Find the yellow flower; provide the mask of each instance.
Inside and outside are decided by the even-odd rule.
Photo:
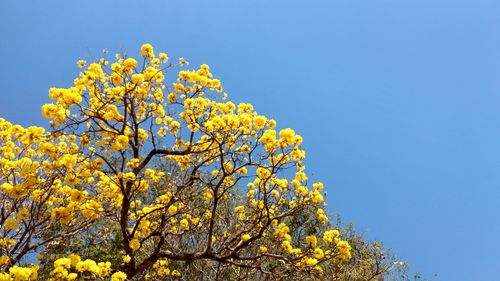
[[[137,64],[137,61],[135,59],[131,58],[127,58],[123,63],[124,69],[127,73],[129,73],[136,68]]]
[[[75,269],[79,272],[84,272],[86,271],[94,273],[99,274],[100,270],[100,269],[96,262],[92,260],[88,259],[86,259],[86,260],[78,262],[75,267]]]
[[[111,146],[110,148],[113,150],[121,150],[127,148],[129,144],[129,139],[127,136],[123,135],[119,135],[115,140],[115,141]]]
[[[312,247],[315,247],[317,243],[317,239],[316,236],[312,235],[311,236],[307,236],[306,239],[307,244]]]
[[[168,213],[172,215],[176,214],[177,212],[177,207],[173,205],[170,205],[168,209]]]
[[[178,83],[174,83],[174,86],[173,84],[175,92],[185,92],[186,90],[186,89],[183,84]]]
[[[144,80],[144,75],[142,74],[133,74],[131,78],[131,81],[136,84],[142,83]]]
[[[242,234],[241,238],[243,241],[247,241],[252,238],[251,237],[249,234]]]
[[[167,54],[166,54],[162,52],[163,53],[159,53],[158,57],[163,63],[167,62],[168,58]]]
[[[178,278],[182,275],[181,274],[179,271],[175,270],[172,271],[172,276],[173,276],[177,278]]]
[[[140,55],[147,58],[152,58],[154,57],[154,53],[152,45],[148,43],[144,44],[141,47]]]
[[[245,207],[242,205],[236,207],[235,206],[234,211],[238,213],[243,213],[245,211]]]
[[[180,225],[181,229],[188,230],[189,228],[189,223],[187,219],[183,219],[180,221]]]
[[[70,259],[68,258],[58,258],[54,263],[54,267],[62,267],[68,269],[70,269],[71,265],[72,264]]]
[[[300,171],[296,173],[296,177],[295,178],[299,181],[307,181],[308,178],[307,177],[305,173],[301,171]]]
[[[315,266],[318,262],[318,260],[314,258],[307,258],[306,261],[306,265],[309,266]]]
[[[128,263],[131,261],[131,257],[128,255],[126,255],[122,257],[123,261],[123,262]]]
[[[151,61],[151,65],[156,66],[156,67],[160,65],[160,59],[156,58],[153,58]]]
[[[350,244],[346,241],[341,240],[336,243],[337,248],[339,251],[339,257],[343,259],[349,259],[351,258],[351,254],[350,252],[351,248]]]
[[[320,259],[322,259],[324,257],[324,253],[322,249],[318,248],[315,248],[314,250],[314,254],[315,258]]]
[[[68,256],[68,259],[70,259],[72,267],[73,266],[77,266],[75,265],[79,263],[78,262],[82,261],[81,260],[80,256],[79,256],[75,254],[72,254]]]
[[[120,74],[116,73],[113,73],[111,76],[111,80],[114,85],[118,85],[122,83],[123,82],[123,78]]]
[[[272,190],[271,193],[274,197],[279,197],[279,192],[276,190]]]
[[[312,198],[311,199],[313,203],[320,203],[324,201],[323,196],[316,190],[314,190],[311,194]]]
[[[177,121],[172,121],[170,124],[170,131],[172,134],[176,134],[180,127],[180,123]]]
[[[58,219],[61,224],[69,224],[72,219],[72,215],[70,209],[65,207],[56,207],[58,208],[54,208],[51,213],[51,217],[54,219]]]
[[[323,235],[323,240],[326,242],[330,243],[334,241],[334,239],[340,236],[340,232],[337,230],[327,230],[329,231],[325,231]]]
[[[323,190],[323,183],[319,182],[315,183],[314,182],[313,187],[314,189],[319,191]]]
[[[8,264],[10,260],[11,259],[7,256],[0,256],[0,266],[5,265],[3,264]]]
[[[272,129],[276,127],[276,121],[272,119],[270,120],[269,121],[269,128],[271,128]]]
[[[256,116],[253,121],[254,121],[255,130],[256,129],[261,129],[265,127],[267,119],[265,116]]]
[[[83,199],[85,195],[84,192],[80,192],[79,190],[74,189],[72,190],[71,191],[71,196],[70,194],[71,201],[77,202],[81,202]]]
[[[6,230],[10,230],[15,229],[18,225],[20,223],[16,220],[11,218],[8,218],[5,222],[4,226]]]
[[[132,239],[129,243],[130,248],[134,251],[137,251],[140,247],[140,243],[138,239]]]
[[[27,220],[29,217],[29,210],[26,208],[24,208],[20,210],[16,215],[19,220]]]
[[[171,103],[172,103],[172,104],[176,102],[177,96],[177,94],[175,93],[171,93],[167,96],[167,100]]]
[[[32,268],[24,267],[14,266],[9,268],[9,272],[12,278],[13,279],[5,279],[8,280],[19,281],[30,280],[37,275],[36,271],[38,270],[38,267],[30,267]],[[1,274],[0,277],[2,277]]]
[[[271,171],[269,169],[260,167],[256,170],[257,175],[260,179],[264,180],[268,179],[271,175]]]
[[[116,272],[111,276],[111,281],[125,281],[127,279],[127,275],[123,272],[120,271]]]

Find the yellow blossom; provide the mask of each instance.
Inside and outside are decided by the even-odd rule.
[[[129,246],[133,251],[137,251],[140,247],[140,243],[138,239],[132,239],[131,241],[130,239]]]
[[[141,50],[140,55],[147,58],[152,58],[154,57],[154,53],[153,48],[151,44],[144,44],[141,46]]]
[[[174,205],[170,205],[168,208],[168,210],[169,214],[173,215],[177,213],[177,207]]]
[[[8,218],[5,222],[4,227],[6,230],[10,230],[14,229],[18,226],[19,222],[16,220],[12,218]]]
[[[307,236],[306,239],[307,244],[311,247],[315,247],[317,243],[317,239],[316,236],[312,235],[311,236]]]
[[[247,240],[251,239],[251,236],[248,234],[243,234],[242,233],[241,238],[243,241],[247,241]]]
[[[119,271],[114,273],[111,275],[111,281],[125,281],[127,279],[127,275],[123,272]]]

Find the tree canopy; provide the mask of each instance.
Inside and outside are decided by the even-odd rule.
[[[171,62],[165,53],[156,54],[151,44],[143,44],[138,59],[118,53],[112,63],[104,57],[89,64],[82,60],[76,62],[82,71],[69,88],[50,88],[49,95],[53,102],[42,106],[42,116],[50,120],[50,129],[33,126],[25,128],[0,118],[0,280],[113,280],[166,280],[170,279],[199,280],[358,280],[348,274],[364,271],[373,281],[392,269],[394,260],[385,261],[380,247],[354,239],[356,235],[343,235],[340,228],[331,223],[327,214],[322,182],[309,182],[303,161],[306,153],[301,147],[302,137],[290,128],[279,128],[276,121],[257,113],[251,104],[229,102],[220,81],[214,78],[208,64],[189,71],[187,61]]]

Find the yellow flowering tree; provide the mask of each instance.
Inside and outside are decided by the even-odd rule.
[[[114,229],[117,235],[116,249],[123,257],[118,261],[95,261],[81,257],[76,253],[64,253],[54,262],[50,277],[54,280],[76,280],[80,278],[107,278],[113,280],[137,279],[164,280],[168,278],[181,278],[190,265],[202,261],[206,264],[206,276],[217,279],[229,268],[236,278],[256,277],[282,279],[299,272],[314,276],[322,275],[322,264],[334,261],[339,266],[351,259],[351,247],[338,230],[329,229],[321,183],[309,183],[303,162],[305,151],[301,148],[302,138],[290,128],[278,128],[276,121],[257,113],[251,104],[241,103],[237,105],[227,100],[220,81],[214,78],[207,64],[190,71],[184,59],[173,65],[165,53],[156,54],[151,45],[146,44],[141,47],[139,60],[123,55],[116,55],[114,62],[102,59],[88,65],[83,61],[77,62],[82,71],[70,88],[51,88],[48,95],[54,102],[42,106],[42,115],[50,120],[52,129],[48,132],[38,127],[23,128],[0,120],[2,152],[0,160],[2,206],[0,237],[0,280],[36,280],[37,267],[23,267],[31,275],[16,279],[13,268],[27,262],[26,254],[43,252],[51,243],[78,236],[85,232],[106,233],[106,229]],[[304,218],[300,224],[296,223],[298,217]]]

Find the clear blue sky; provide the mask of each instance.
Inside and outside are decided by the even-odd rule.
[[[352,222],[371,239],[381,240],[427,277],[439,272],[438,280],[499,281],[500,270],[500,2],[491,0],[417,0],[239,1],[235,0],[219,1],[36,1],[2,0],[0,4],[0,116],[22,124],[43,124],[38,107],[47,100],[47,89],[52,86],[68,86],[77,72],[75,61],[80,58],[88,59],[104,48],[114,52],[122,48],[135,55],[141,43],[150,42],[173,57],[185,57],[194,65],[208,62],[234,100],[252,102],[258,111],[276,118],[280,125],[294,128],[304,136],[308,157],[308,169],[314,180],[323,180],[327,186],[330,208]]]

